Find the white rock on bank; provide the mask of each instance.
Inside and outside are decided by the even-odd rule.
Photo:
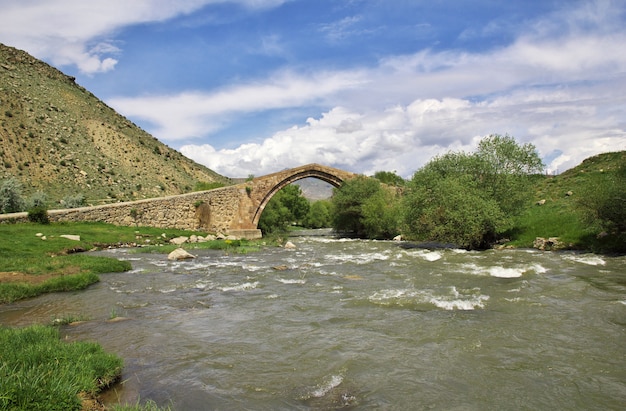
[[[180,237],[173,238],[169,241],[171,244],[180,245],[185,243],[188,241],[189,237],[184,236],[180,236]]]
[[[289,241],[285,243],[284,248],[287,249],[296,249],[295,243],[294,245],[293,243]]]
[[[78,235],[60,235],[61,238],[63,238],[75,241],[80,241],[80,236]]]

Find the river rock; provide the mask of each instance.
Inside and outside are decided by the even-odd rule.
[[[558,237],[542,238],[544,237],[537,237],[533,243],[533,247],[540,250],[545,251],[564,249],[564,245]]]
[[[284,248],[287,249],[296,249],[297,247],[291,242],[289,241],[285,243]]]
[[[61,238],[63,238],[75,241],[80,241],[80,236],[78,235],[60,235]]]
[[[398,235],[394,237],[393,240],[394,241],[402,241],[402,235]]]
[[[172,238],[170,241],[171,244],[180,245],[185,243],[188,241],[189,237],[183,236],[178,236],[180,237]]]
[[[178,248],[168,254],[168,260],[177,261],[179,260],[192,259],[196,257],[185,250],[181,248]]]

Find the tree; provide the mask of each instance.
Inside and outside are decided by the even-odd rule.
[[[359,237],[378,238],[388,238],[397,234],[397,213],[393,212],[393,204],[397,203],[395,196],[385,190],[377,179],[370,178],[363,176],[359,176],[353,179],[344,181],[340,187],[334,190],[332,201],[335,212],[333,218],[333,228],[338,231],[350,232]]]
[[[374,173],[374,178],[378,179],[382,183],[392,186],[400,187],[405,185],[406,181],[395,172],[383,171],[378,171]]]
[[[530,143],[519,145],[514,138],[507,135],[501,136],[496,134],[488,136],[480,141],[476,153],[477,163],[481,169],[477,172],[481,180],[481,187],[488,192],[497,201],[505,213],[517,214],[525,204],[528,189],[532,183],[531,176],[535,174],[541,174],[544,169],[544,165],[538,155],[534,146]]]
[[[259,221],[258,226],[265,235],[274,232],[286,231],[288,226],[294,223],[299,223],[307,216],[310,206],[309,202],[302,195],[300,187],[296,185],[288,185],[276,193],[268,202],[263,212]]]
[[[319,228],[330,227],[332,222],[330,211],[332,205],[329,200],[319,200],[311,203],[309,212],[303,222],[304,227],[311,228]]]
[[[481,140],[475,153],[452,152],[436,157],[415,173],[409,184],[403,203],[405,235],[410,238],[448,242],[470,249],[484,248],[496,241],[501,234],[512,227],[513,218],[522,208],[530,194],[531,175],[543,171],[543,165],[534,147],[530,144],[518,145],[513,138],[508,136],[491,135]]]
[[[22,185],[16,178],[12,177],[6,180],[5,180],[0,188],[0,212],[5,213],[11,213],[23,211],[25,207],[25,203],[22,197]]]

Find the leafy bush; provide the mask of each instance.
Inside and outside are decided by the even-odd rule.
[[[49,224],[50,222],[48,214],[47,208],[42,206],[38,206],[28,209],[28,217],[29,221],[42,224]]]
[[[332,219],[331,216],[332,203],[328,200],[319,200],[311,203],[309,211],[306,216],[303,222],[303,226],[307,228],[312,228],[316,229],[319,228],[330,227]]]
[[[66,208],[77,208],[81,207],[85,205],[85,197],[84,195],[79,193],[75,195],[71,195],[64,197],[62,201]]]
[[[378,238],[390,238],[398,234],[398,225],[399,206],[396,195],[381,186],[379,180],[363,176],[359,176],[353,179],[345,181],[333,194],[332,203],[335,211],[333,219],[333,228],[338,231],[350,232],[359,237]]]
[[[32,208],[39,207],[46,207],[47,201],[47,195],[42,191],[38,191],[32,195],[28,202],[28,207],[32,209]]]
[[[26,206],[22,197],[22,185],[17,179],[12,177],[4,181],[0,189],[0,213],[11,213],[23,211]]]
[[[258,223],[258,227],[266,234],[274,232],[286,231],[288,226],[294,223],[301,223],[306,217],[310,208],[310,204],[302,195],[300,187],[296,185],[288,185],[279,191],[270,199],[265,208]]]
[[[415,173],[409,184],[404,201],[404,221],[407,237],[422,240],[431,240],[454,243],[462,247],[473,249],[486,247],[498,239],[499,235],[512,228],[514,216],[521,211],[529,198],[532,185],[532,175],[543,171],[543,165],[534,147],[530,144],[518,145],[512,137],[507,136],[491,135],[480,142],[477,150],[474,154],[452,152],[436,157]]]

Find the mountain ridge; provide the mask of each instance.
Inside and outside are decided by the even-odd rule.
[[[104,103],[90,92],[76,83],[74,78],[20,50],[0,43],[0,181],[12,177],[21,182],[24,196],[31,196],[38,192],[44,192],[52,209],[61,206],[64,197],[82,195],[89,204],[126,201],[192,192],[197,183],[232,184],[232,180],[184,156],[161,142]]]

